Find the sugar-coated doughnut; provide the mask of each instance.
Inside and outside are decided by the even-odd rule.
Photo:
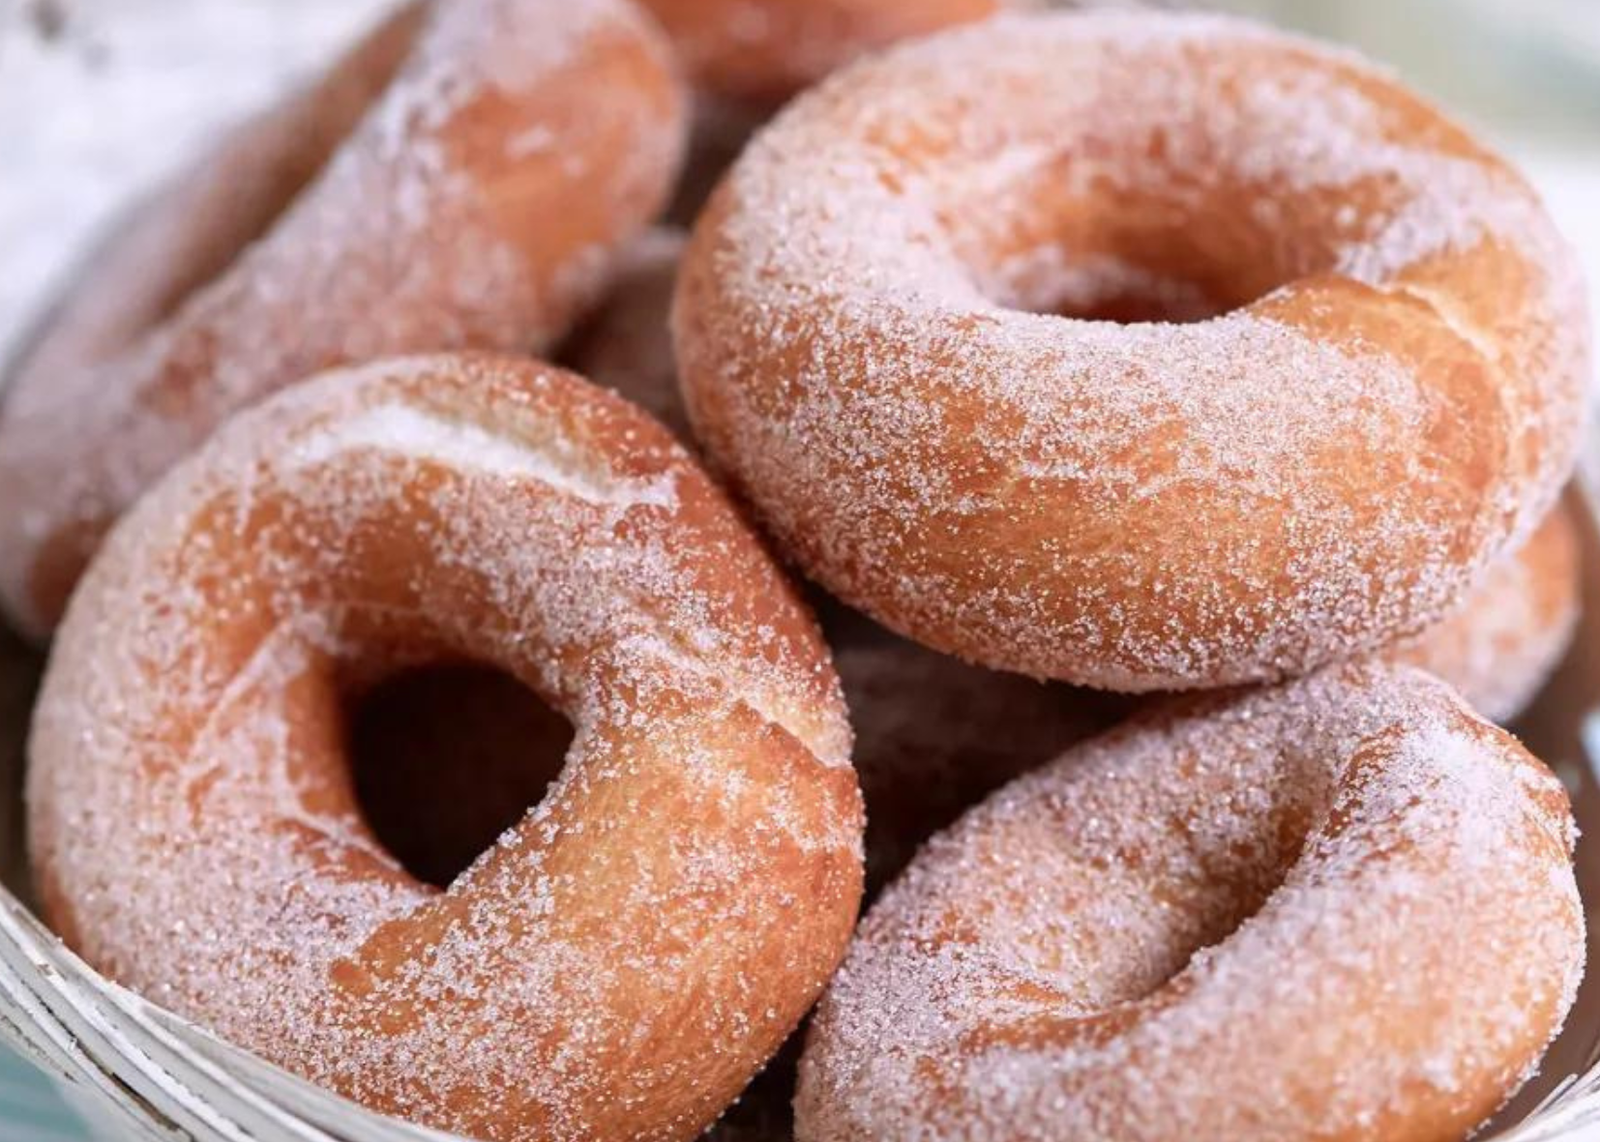
[[[1563,786],[1507,734],[1476,717],[1441,683],[1407,667],[1344,666],[1277,689],[1182,700],[1144,715],[1008,786],[926,847],[868,915],[812,1023],[795,1107],[800,1142],[906,1138],[1240,1142],[1456,1142],[1524,1081],[1564,1018],[1583,967],[1584,921],[1570,862],[1575,830]]]
[[[44,685],[30,746],[30,850],[46,917],[97,969],[235,1042],[372,1108],[475,1137],[689,1139],[731,1101],[809,1007],[844,951],[861,893],[861,810],[838,683],[808,612],[721,492],[662,428],[632,406],[561,371],[511,358],[438,356],[372,364],[298,385],[237,418],[159,484],[113,532],[68,609]],[[564,769],[545,799],[442,892],[414,879],[375,841],[354,798],[341,725],[341,692],[421,662],[466,657],[510,673],[571,720],[576,732]]]
[[[1501,724],[1517,717],[1551,676],[1571,642],[1581,613],[1581,568],[1574,510],[1564,503],[1557,506],[1525,545],[1493,562],[1456,611],[1426,631],[1403,642],[1388,655],[1393,660],[1425,669],[1453,685],[1475,710]]]
[[[865,52],[956,24],[982,19],[1002,10],[1033,5],[1029,0],[640,0],[664,25],[697,85],[718,95],[757,101],[781,100]]]
[[[322,82],[231,135],[138,214],[96,262],[80,295],[66,299],[14,376],[0,420],[0,603],[36,636],[53,626],[80,571],[109,524],[153,479],[203,440],[228,414],[319,368],[393,353],[456,348],[529,349],[548,345],[599,292],[614,250],[659,209],[670,189],[688,113],[667,45],[652,22],[625,0],[453,0],[403,11],[332,69]]]
[[[1238,20],[1204,14],[1087,12],[1003,18],[901,47],[853,66],[799,97],[747,148],[698,221],[680,272],[674,320],[680,376],[698,440],[806,575],[916,641],[992,667],[1122,690],[1184,688],[1276,679],[1386,645],[1439,619],[1491,559],[1533,532],[1571,469],[1582,428],[1590,346],[1578,263],[1519,174],[1393,80],[1347,55]]]

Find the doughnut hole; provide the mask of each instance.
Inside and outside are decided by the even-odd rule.
[[[1025,312],[1123,324],[1201,322],[1241,309],[1311,268],[1290,257],[1281,262],[1263,253],[1271,248],[1267,236],[1231,219],[1204,234],[1170,224],[1178,208],[1157,192],[1130,192],[1120,197],[1117,217],[1096,200],[1097,194],[1049,193],[1029,178],[1015,195],[1029,202],[1028,208],[989,214],[980,233],[957,236],[961,258],[979,292],[999,306]]]
[[[562,768],[574,733],[571,723],[513,676],[478,663],[442,663],[409,669],[345,698],[347,749],[356,796],[365,820],[384,847],[417,879],[443,889],[539,803]]]
[[[1133,815],[1138,827],[1098,827],[1055,812],[1019,814],[977,842],[977,866],[998,871],[1008,866],[1012,852],[1029,852],[1043,874],[1021,901],[992,885],[994,891],[965,918],[964,931],[987,933],[1025,983],[1016,995],[1021,1015],[1013,1026],[996,1025],[992,1043],[1030,1044],[1063,1033],[1058,1019],[1041,1014],[1048,1008],[1077,1019],[1114,1021],[1122,1005],[1166,1002],[1164,995],[1202,950],[1218,946],[1261,913],[1303,855],[1314,829],[1331,814],[1334,791],[1311,750],[1291,757],[1245,795],[1197,754],[1179,754],[1172,762],[1172,779],[1186,790],[1188,801]],[[1096,853],[1091,837],[1108,842],[1105,852]],[[1068,1021],[1068,1037],[1084,1029]]]
[[[937,221],[979,293],[1007,309],[1119,324],[1200,322],[1246,308],[1282,287],[1338,271],[1342,252],[1365,236],[1369,216],[1392,206],[1395,188],[1379,176],[1357,177],[1339,191],[1301,186],[1288,193],[1278,180],[1241,167],[1219,148],[1210,123],[1176,123],[1113,139],[1089,136],[1070,149],[1041,159],[998,184],[978,171],[954,182],[976,188],[971,197],[959,192]]]

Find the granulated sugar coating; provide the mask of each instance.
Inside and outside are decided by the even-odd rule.
[[[42,634],[58,620],[68,592],[104,531],[146,486],[207,437],[226,416],[321,368],[399,353],[466,348],[520,350],[548,346],[600,292],[614,252],[665,202],[679,158],[688,113],[660,31],[624,0],[463,0],[400,12],[308,89],[239,128],[133,215],[95,258],[84,283],[46,324],[11,386],[0,428],[0,599],[23,626]]]
[[[804,1142],[905,1139],[1251,1142],[1461,1139],[1526,1079],[1569,1008],[1583,964],[1583,919],[1570,861],[1575,829],[1561,784],[1509,736],[1470,713],[1443,684],[1408,668],[1344,666],[1274,690],[1172,701],[1008,786],[931,843],[870,912],[815,1018],[801,1070],[797,1136]]]
[[[1392,80],[1350,57],[1236,20],[1208,16],[1103,12],[1008,18],[934,37],[854,66],[798,99],[754,140],[696,227],[679,279],[674,334],[689,413],[703,445],[809,576],[903,634],[987,665],[1116,689],[1180,688],[1282,678],[1409,634],[1441,615],[1491,557],[1527,536],[1553,503],[1580,440],[1589,347],[1579,270],[1530,189],[1514,171]],[[1056,315],[1133,313],[1187,321],[1126,324]]]
[[[486,1138],[691,1138],[732,1100],[810,1006],[844,951],[861,894],[861,809],[839,687],[812,619],[724,497],[662,428],[627,403],[549,367],[490,357],[438,357],[377,364],[299,385],[232,423],[128,515],[85,580],[59,636],[31,740],[31,854],[47,916],[68,942],[105,974],[257,1053],[383,1112]],[[414,880],[381,848],[362,818],[345,760],[341,692],[421,661],[479,660],[517,677],[570,719],[577,733],[550,794],[442,893]]]

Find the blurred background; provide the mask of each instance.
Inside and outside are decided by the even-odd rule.
[[[151,186],[206,134],[262,102],[387,8],[393,0],[0,0],[0,360],[9,354],[40,307],[66,281],[91,239],[134,194]],[[1600,0],[1227,0],[1203,6],[1250,14],[1362,48],[1471,123],[1521,163],[1545,195],[1554,215],[1587,257],[1596,310],[1600,312]],[[84,1136],[48,1088],[0,1048],[0,1142],[67,1142]]]

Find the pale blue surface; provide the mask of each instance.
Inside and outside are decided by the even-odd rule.
[[[80,1121],[67,1107],[50,1081],[42,1074],[4,1047],[0,1045],[0,1142],[85,1142],[91,1137]]]

